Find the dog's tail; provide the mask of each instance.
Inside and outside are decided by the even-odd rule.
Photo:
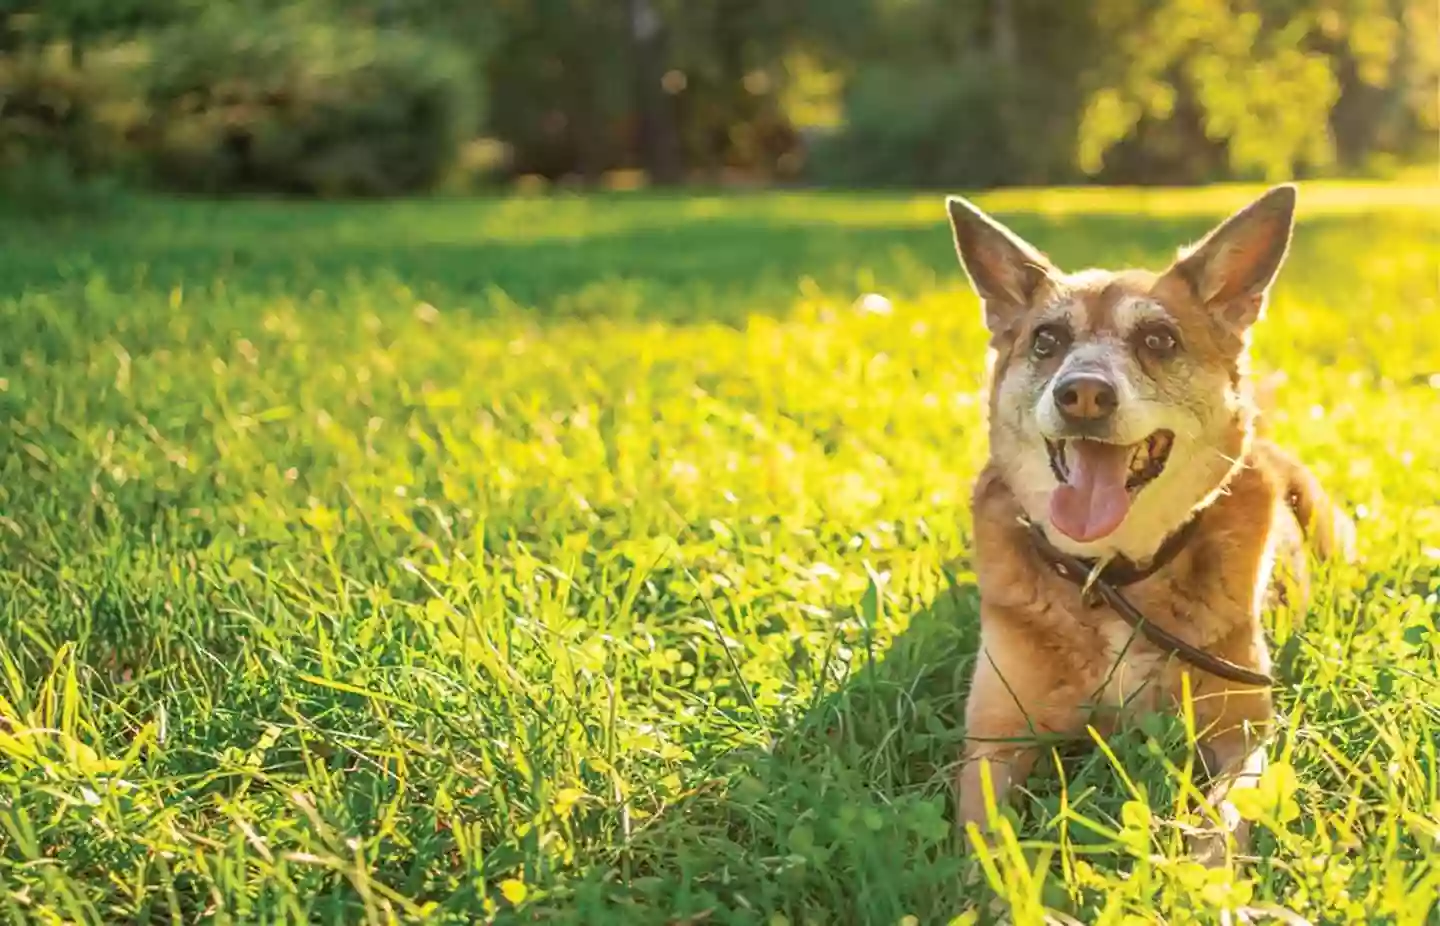
[[[1273,473],[1308,543],[1322,560],[1336,559],[1351,564],[1357,560],[1356,543],[1357,529],[1354,522],[1324,488],[1315,474],[1298,459],[1268,439],[1268,424],[1265,419],[1265,410],[1273,407],[1276,393],[1284,381],[1283,373],[1257,379],[1255,388],[1257,449],[1264,457],[1267,469]]]
[[[1276,480],[1308,543],[1321,559],[1353,563],[1357,560],[1356,541],[1357,530],[1354,522],[1326,491],[1315,474],[1298,459],[1269,440],[1256,441],[1256,451],[1264,456],[1267,468]]]

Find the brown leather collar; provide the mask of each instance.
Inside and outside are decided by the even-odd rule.
[[[1112,561],[1101,566],[1095,561],[1069,555],[1055,546],[1034,521],[1024,520],[1037,553],[1063,577],[1080,588],[1083,596],[1092,592],[1153,644],[1195,667],[1222,678],[1242,684],[1270,687],[1275,683],[1271,676],[1244,667],[1198,648],[1151,622],[1122,595],[1118,588],[1144,580],[1169,564],[1193,536],[1200,520],[1198,513],[1164,542],[1148,564],[1142,568],[1128,561]]]
[[[1113,587],[1122,587],[1142,581],[1169,565],[1192,538],[1201,520],[1201,515],[1197,514],[1167,538],[1146,565],[1141,567],[1126,559],[1109,560],[1100,571],[1100,576]],[[1070,556],[1055,547],[1038,525],[1027,521],[1032,540],[1038,552],[1065,577],[1084,585],[1099,564],[1097,560]],[[1067,568],[1072,562],[1082,567],[1078,580],[1067,574]]]

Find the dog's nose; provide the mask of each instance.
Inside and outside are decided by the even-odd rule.
[[[1114,386],[1106,380],[1095,375],[1075,374],[1057,382],[1053,388],[1053,396],[1061,415],[1071,423],[1093,423],[1103,421],[1112,416],[1118,404],[1118,398]]]

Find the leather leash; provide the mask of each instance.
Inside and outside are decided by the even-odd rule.
[[[1070,555],[1057,548],[1034,522],[1023,519],[1036,550],[1061,576],[1079,587],[1083,594],[1092,590],[1133,628],[1139,631],[1153,644],[1193,666],[1218,677],[1242,684],[1270,687],[1275,683],[1270,675],[1252,670],[1198,648],[1150,621],[1122,595],[1118,587],[1135,583],[1154,574],[1172,561],[1192,536],[1199,521],[1198,515],[1165,541],[1147,566],[1142,568],[1128,562],[1108,563],[1096,572],[1097,562]]]

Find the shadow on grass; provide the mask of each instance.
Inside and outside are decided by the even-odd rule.
[[[973,584],[952,581],[950,588],[915,615],[884,652],[822,694],[788,727],[774,730],[770,747],[740,750],[718,758],[712,783],[642,834],[631,848],[648,875],[633,882],[643,906],[648,886],[664,896],[664,907],[682,918],[706,912],[706,922],[761,922],[777,912],[793,923],[830,920],[843,911],[843,922],[895,923],[914,915],[922,922],[947,922],[978,893],[951,821],[951,773],[960,751],[964,697],[978,639],[978,593]]]
[[[226,295],[300,299],[321,292],[342,302],[362,290],[383,296],[403,289],[444,309],[488,315],[514,304],[548,317],[597,317],[692,322],[742,323],[748,314],[782,314],[794,304],[802,278],[843,299],[871,289],[903,297],[962,283],[938,194],[934,220],[888,214],[840,222],[798,212],[759,211],[764,200],[721,200],[729,214],[698,216],[682,208],[685,200],[597,198],[583,201],[575,226],[505,234],[504,201],[427,204],[285,204],[281,213],[271,204],[149,204],[132,215],[36,232],[24,223],[0,222],[0,246],[6,247],[6,272],[0,278],[0,299],[103,279],[119,293],[224,287]],[[1007,212],[1002,217],[1064,267],[1075,269],[1095,263],[1161,266],[1186,242],[1193,241],[1213,223],[1213,218]],[[1356,217],[1306,219],[1297,238],[1298,261],[1333,223],[1353,231]]]
[[[773,736],[769,747],[738,751],[717,760],[712,783],[631,847],[651,875],[635,882],[643,898],[647,882],[664,891],[671,910],[717,922],[751,922],[779,912],[789,923],[830,922],[839,910],[845,923],[947,922],[970,911],[989,923],[994,896],[963,832],[955,825],[954,780],[963,746],[965,702],[978,645],[979,588],[949,573],[949,587],[909,619],[908,627],[856,672],[847,674]],[[1134,861],[1113,835],[1064,821],[1070,811],[1113,833],[1120,833],[1130,777],[1151,806],[1173,807],[1184,789],[1174,771],[1189,753],[1180,718],[1154,714],[1106,740],[1114,759],[1081,738],[1045,755],[1009,810],[1021,839],[1053,846],[1062,842],[1093,863],[1125,869]],[[1040,877],[1045,906],[1085,918],[1098,898],[1069,894],[1052,860],[1053,876]]]

